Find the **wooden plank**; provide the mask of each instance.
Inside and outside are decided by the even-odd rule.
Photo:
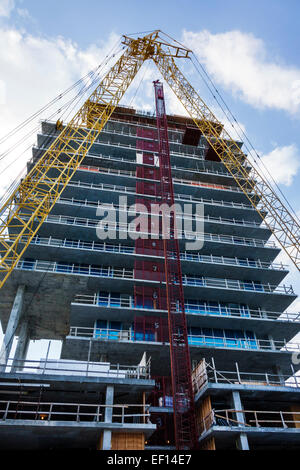
[[[212,437],[207,439],[200,445],[200,450],[216,450],[215,439],[216,438]]]
[[[144,444],[145,440],[144,435],[143,433],[112,433],[111,446],[111,450],[144,450]]]
[[[293,412],[292,417],[292,418],[295,422],[294,424],[295,428],[300,428],[300,406],[299,404],[295,404],[291,406],[291,412]],[[289,415],[284,415],[284,419],[285,418],[288,420],[292,419],[287,416]]]

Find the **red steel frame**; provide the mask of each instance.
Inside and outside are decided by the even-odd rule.
[[[170,211],[169,230],[169,237],[163,236],[165,267],[166,295],[167,299],[171,368],[171,373],[173,396],[175,442],[178,450],[195,448],[197,444],[197,436],[195,415],[194,398],[192,384],[190,359],[184,301],[179,244],[176,229],[176,217],[174,211]],[[163,89],[163,84],[157,81],[154,82],[158,138],[158,150],[161,186],[161,204],[166,204],[170,207],[174,205],[174,194],[172,178],[168,136],[168,130]]]

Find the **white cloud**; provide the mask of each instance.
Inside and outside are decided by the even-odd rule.
[[[285,146],[277,147],[267,154],[264,154],[261,158],[261,160],[271,174],[276,183],[281,184],[288,186],[292,184],[294,178],[298,172],[300,165],[300,156],[298,148],[295,144]]]
[[[1,110],[0,115],[0,138],[5,135],[12,129],[55,97],[100,63],[116,43],[118,37],[112,33],[106,43],[92,44],[83,50],[75,43],[62,37],[46,38],[35,36],[23,31],[12,28],[1,27],[0,32],[0,68],[1,72],[0,91]],[[25,162],[31,157],[30,150],[13,164],[5,174],[1,176],[1,181],[7,184],[18,175]],[[0,162],[0,171],[18,157],[21,152],[19,148]],[[0,147],[0,154],[14,144],[15,140],[11,140]],[[54,109],[45,112],[39,119],[46,118],[61,106],[60,101]],[[34,143],[37,136],[33,135],[21,149],[25,148]],[[36,119],[35,127],[40,123]]]
[[[0,16],[5,17],[9,17],[11,12],[14,8],[15,5],[14,0],[0,0]]]
[[[33,20],[33,18],[30,14],[28,10],[23,8],[17,8],[17,14],[22,18],[26,20]]]
[[[300,69],[294,66],[289,66],[268,59],[267,48],[263,41],[252,34],[235,31],[231,31],[224,33],[213,34],[205,30],[197,33],[184,31],[183,36],[183,42],[194,51],[216,83],[222,85],[246,102],[258,108],[275,108],[294,113],[300,111]]]

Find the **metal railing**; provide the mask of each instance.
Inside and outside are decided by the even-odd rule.
[[[0,417],[3,421],[20,419],[25,420],[31,420],[44,422],[55,421],[74,421],[78,423],[91,422],[105,422],[105,409],[108,408],[112,410],[112,423],[118,423],[122,425],[129,423],[139,423],[150,424],[150,413],[149,411],[150,405],[132,404],[117,404],[113,405],[93,404],[81,403],[28,401],[0,400]]]
[[[65,375],[91,377],[101,377],[117,379],[150,379],[151,375],[151,359],[150,357],[145,365],[132,365],[112,364],[108,362],[81,361],[57,359],[51,359],[47,357],[39,360],[23,359],[18,360],[13,358],[8,358],[5,370],[8,372],[14,371],[31,374],[46,375],[50,374],[55,375]]]
[[[197,169],[193,170],[187,167],[181,167],[177,165],[172,165],[171,167],[172,171],[182,171],[192,173],[193,177],[196,174],[201,174],[219,176],[225,177],[231,179],[234,177],[228,172],[220,170],[205,168],[203,167],[199,170],[199,159],[198,159],[197,165]],[[96,160],[104,160],[113,161],[130,164],[136,166],[138,165],[136,158],[132,159],[122,157],[107,155],[103,155],[102,153],[94,154],[89,152],[85,158],[92,158]],[[37,150],[41,150],[46,151],[47,147],[42,146],[38,147],[34,146],[33,148]],[[35,160],[35,157],[32,157],[30,161],[33,164]],[[148,164],[143,164],[143,166],[147,166]],[[154,165],[149,165],[148,166],[152,167]]]
[[[243,338],[237,339],[233,338],[203,335],[198,335],[188,334],[188,341],[191,346],[222,348],[249,350],[274,351],[288,352],[288,353],[300,351],[300,343],[287,342],[284,340],[279,341],[260,339],[249,339]],[[70,337],[87,338],[92,338],[96,340],[103,340],[114,341],[139,342],[140,340],[135,338],[135,333],[133,328],[129,328],[128,330],[124,330],[105,328],[96,328],[71,326],[69,334]],[[156,343],[156,335],[154,334],[147,340],[141,340],[143,342]],[[163,344],[168,344],[167,342]]]
[[[42,237],[36,236],[31,240],[31,245],[36,245],[57,247],[107,252],[111,253],[111,252],[123,254],[135,254],[135,248],[132,246],[120,244],[116,244],[116,245],[103,242],[91,242],[78,240],[58,239],[51,237]],[[180,252],[180,259],[183,261],[199,262],[213,264],[228,265],[232,266],[256,268],[275,270],[287,270],[287,266],[282,263],[277,263],[263,262],[259,259],[255,260],[246,258],[233,258],[221,256],[207,255],[203,255],[199,253],[184,252]],[[158,256],[155,258],[164,258]]]
[[[95,146],[100,145],[104,146],[115,147],[126,150],[131,150],[135,152],[139,150],[136,146],[136,144],[127,144],[118,142],[114,142],[108,139],[106,140],[97,140],[92,144]],[[187,151],[183,152],[177,151],[170,149],[170,155],[181,156],[188,158],[203,159],[203,150],[199,147],[194,147],[200,149],[199,155],[197,152],[190,153]],[[55,135],[43,133],[42,136],[48,139],[54,139]],[[83,141],[73,136],[72,141],[73,142],[81,143]],[[157,153],[157,151],[146,150],[149,153]]]
[[[200,429],[203,433],[215,425],[233,427],[240,427],[251,428],[255,427],[259,428],[264,427],[271,428],[269,427],[284,428],[284,429],[291,428],[300,428],[300,412],[280,411],[243,410],[233,409],[222,409],[220,410],[212,410],[205,418],[201,420]],[[243,420],[236,419],[236,415],[242,415]]]
[[[237,385],[247,385],[251,387],[262,386],[268,386],[272,387],[277,386],[292,388],[300,388],[300,376],[295,374],[294,370],[291,367],[291,374],[277,374],[265,372],[242,372],[239,368],[238,364],[236,362],[236,370],[232,371],[225,370],[227,371],[217,369],[214,365],[209,364],[205,361],[205,365],[199,368],[195,368],[192,373],[192,379],[194,392],[195,394],[201,391],[203,387],[210,383],[218,384]]]
[[[106,208],[109,210],[124,211],[128,212],[128,215],[136,215],[136,210],[130,206],[120,205],[112,203],[104,203],[101,201],[92,201],[87,199],[81,200],[77,198],[71,197],[73,198],[60,197],[57,201],[57,203],[69,204],[84,207],[99,208],[97,207]],[[267,227],[264,223],[260,223],[253,221],[246,221],[243,219],[228,218],[216,217],[208,215],[202,217],[196,214],[194,215],[184,214],[183,212],[182,217],[183,219],[192,220],[202,220],[206,222],[213,223],[234,225],[246,227],[266,228]],[[138,214],[143,214],[147,215],[151,214],[151,211],[144,212],[139,207]],[[181,219],[181,214],[176,216]],[[161,213],[157,215],[161,218]]]
[[[257,210],[249,204],[235,202],[231,201],[215,200],[213,198],[209,199],[201,197],[201,198],[191,195],[185,194],[175,193],[175,201],[180,200],[184,201],[188,201],[192,203],[201,203],[218,207],[240,208],[252,211]],[[71,180],[68,186],[79,187],[108,191],[118,192],[129,194],[136,196],[143,195],[136,192],[136,188],[134,187],[104,183],[93,183],[83,182],[79,180]],[[149,195],[149,198],[154,198],[155,196]]]
[[[228,307],[225,305],[211,306],[204,304],[196,304],[197,300],[193,301],[186,300],[184,304],[186,313],[191,314],[219,316],[227,316],[231,318],[250,318],[264,320],[268,319],[295,322],[300,322],[300,312],[273,312],[260,310],[256,310],[245,307],[238,308]],[[142,306],[135,306],[135,301],[133,296],[125,294],[118,296],[108,293],[108,295],[102,295],[98,293],[92,294],[76,294],[73,304],[95,305],[110,308],[124,308],[150,310],[152,311],[158,310],[167,312],[167,310],[152,307],[148,305]]]
[[[83,265],[74,263],[58,262],[35,260],[20,260],[15,269],[38,271],[44,271],[58,273],[64,273],[76,275],[83,275],[95,277],[125,279],[135,279],[134,274],[134,269],[122,268],[121,267],[107,266]],[[182,274],[182,282],[184,286],[192,286],[245,291],[250,291],[262,293],[267,293],[285,295],[294,295],[294,291],[292,286],[281,285],[261,284],[257,281],[244,281],[229,279],[210,278],[201,276],[194,276]],[[165,282],[158,279],[152,282]]]
[[[274,241],[267,241],[259,239],[228,235],[207,233],[197,233],[185,230],[178,233],[178,238],[185,240],[200,240],[246,246],[264,248],[278,248]],[[59,215],[53,215],[51,214],[46,217],[45,222],[52,223],[60,223],[70,225],[89,227],[103,227],[102,222],[96,219]],[[128,231],[128,225],[116,223],[109,223],[109,228],[112,229]],[[135,232],[132,227],[130,233],[146,234],[150,239],[152,233],[148,232]],[[25,220],[29,217],[24,213],[21,217]],[[10,239],[14,239],[12,235]]]
[[[117,175],[120,176],[128,176],[133,178],[136,180],[146,181],[150,181],[155,183],[159,183],[159,180],[143,177],[138,178],[135,171],[115,169],[111,168],[105,168],[97,166],[89,165],[85,165],[83,164],[79,166],[78,170],[93,172]],[[243,193],[241,189],[235,186],[228,186],[226,185],[203,182],[195,180],[190,180],[176,177],[172,179],[174,184],[178,184],[191,186],[202,187],[208,189],[212,189],[230,191],[234,192]]]

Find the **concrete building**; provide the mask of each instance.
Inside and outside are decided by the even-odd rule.
[[[162,282],[156,267],[164,260],[161,253],[138,254],[135,240],[127,234],[123,223],[127,208],[136,202],[141,181],[151,186],[156,184],[146,172],[143,178],[137,175],[137,168],[151,169],[155,163],[151,156],[151,139],[141,138],[138,129],[155,129],[155,117],[119,106],[27,250],[25,258],[20,262],[0,293],[1,323],[5,336],[1,354],[0,389],[1,393],[0,448],[18,448],[164,449],[173,448],[172,399],[166,310],[152,295]],[[299,317],[296,313],[282,314],[296,298],[293,288],[282,283],[288,272],[287,267],[274,261],[280,250],[270,238],[271,234],[234,180],[187,118],[169,115],[169,134],[175,198],[182,210],[187,203],[204,207],[202,219],[204,231],[196,236],[204,243],[200,250],[185,249],[191,234],[185,229],[180,241],[184,291],[200,446],[204,449],[230,449],[293,448],[300,443],[300,380],[294,375],[298,368],[291,355],[300,352],[299,345],[289,343],[299,330]],[[58,339],[63,341],[61,359],[53,361],[45,357],[35,362],[26,360],[29,339]],[[117,239],[100,240],[96,232],[100,218],[97,208],[105,203],[116,209]],[[57,132],[54,123],[44,122],[28,166],[28,171],[54,139]],[[139,140],[148,141],[149,161],[141,160]],[[12,359],[11,348],[14,336],[18,337],[17,349]],[[143,272],[137,270],[137,262],[143,262]]]

